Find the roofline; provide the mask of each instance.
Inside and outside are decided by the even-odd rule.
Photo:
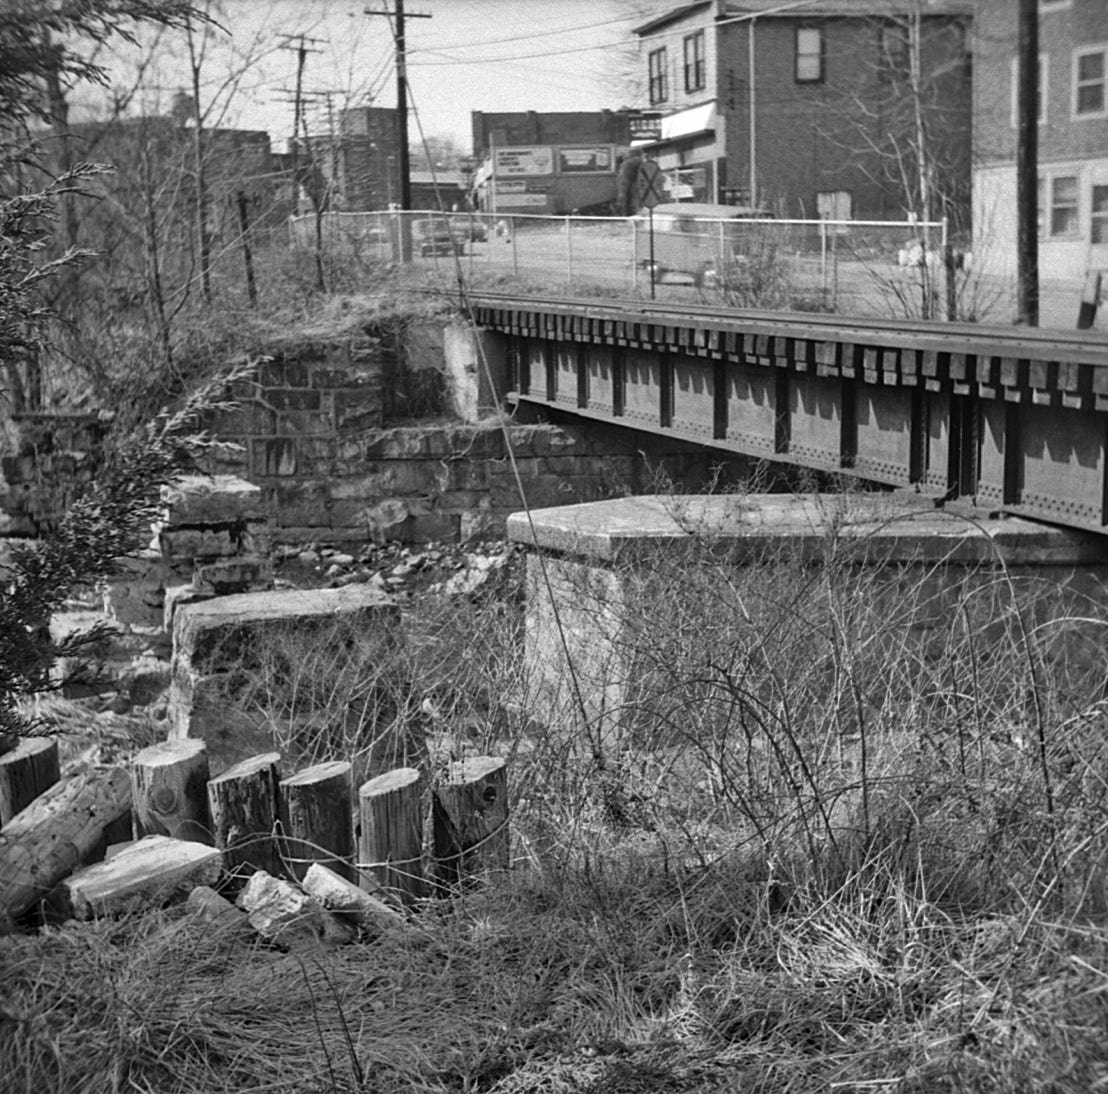
[[[636,27],[632,28],[632,33],[639,36],[649,33],[671,22],[676,21],[698,10],[712,6],[714,0],[697,0],[697,2],[685,4]]]

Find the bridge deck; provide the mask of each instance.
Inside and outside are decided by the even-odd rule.
[[[512,399],[695,442],[714,448],[830,472],[844,472],[940,498],[966,498],[981,506],[1100,532],[1108,532],[1108,348],[1101,334],[886,320],[851,321],[838,317],[612,301],[523,298],[481,294],[474,298],[478,325],[503,336],[514,376]]]

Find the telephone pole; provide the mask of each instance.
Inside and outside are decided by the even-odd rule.
[[[389,17],[393,30],[397,84],[397,129],[399,165],[399,203],[401,210],[411,210],[410,158],[408,144],[408,96],[406,66],[405,21],[404,0],[394,0],[395,12],[366,10],[364,14]],[[408,13],[407,18],[431,18],[431,13]]]
[[[300,138],[300,127],[303,104],[303,76],[308,53],[322,53],[319,49],[309,48],[308,43],[314,46],[327,40],[318,38],[311,38],[302,33],[298,35],[284,36],[285,40],[279,48],[283,50],[294,50],[293,42],[299,42],[295,47],[297,58],[297,67],[295,85],[293,93],[294,117],[293,136],[291,150],[291,164],[293,211],[295,215],[299,210],[298,142]]]
[[[1017,117],[1018,121],[1017,150],[1017,258],[1018,324],[1038,327],[1040,302],[1038,256],[1038,150],[1037,127],[1040,110],[1039,35],[1038,0],[1019,0]]]

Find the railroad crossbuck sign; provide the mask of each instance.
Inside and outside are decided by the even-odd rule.
[[[664,189],[664,179],[662,171],[655,161],[644,160],[639,167],[636,179],[635,188],[636,207],[641,208],[653,208],[665,200]]]

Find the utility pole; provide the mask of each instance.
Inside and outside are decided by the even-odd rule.
[[[1039,326],[1038,213],[1038,153],[1037,130],[1039,112],[1039,23],[1038,0],[1019,0],[1018,64],[1017,209],[1017,254],[1018,308],[1017,322],[1022,325]]]
[[[383,15],[392,19],[397,80],[397,130],[399,165],[399,203],[401,210],[411,210],[410,160],[408,144],[408,98],[406,64],[405,19],[404,0],[394,0],[395,12],[365,10],[365,15]],[[431,13],[408,13],[408,18],[431,18]]]
[[[292,160],[291,165],[293,210],[294,216],[299,210],[298,145],[303,104],[303,76],[308,53],[322,53],[319,49],[309,48],[308,43],[314,45],[324,43],[326,39],[312,38],[301,33],[293,36],[285,36],[285,40],[279,48],[283,50],[294,50],[293,42],[297,42],[295,49],[297,56],[297,67],[295,85],[293,93],[294,116],[293,137],[291,151]]]

